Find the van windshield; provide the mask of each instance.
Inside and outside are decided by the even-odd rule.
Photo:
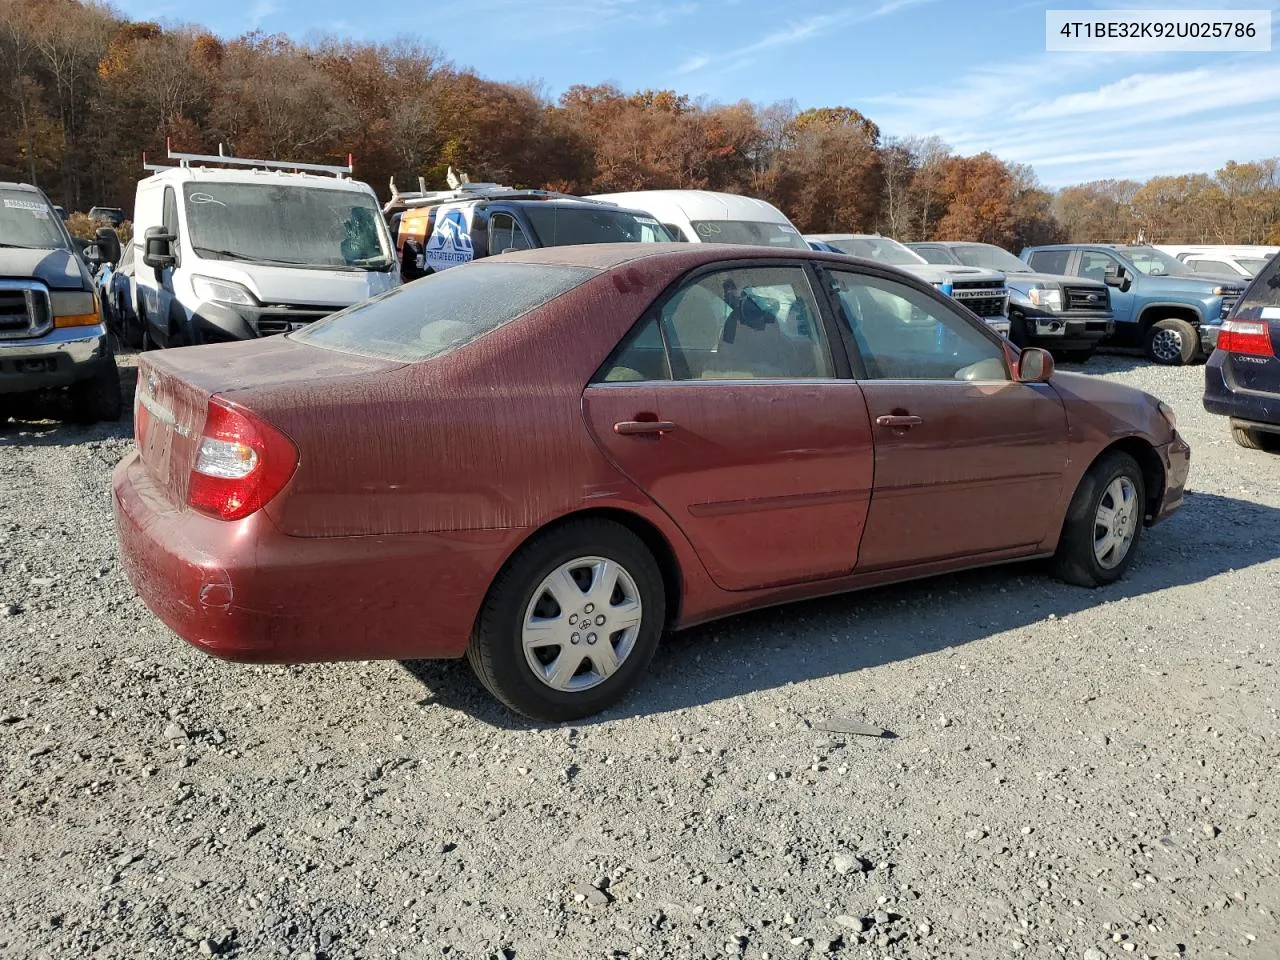
[[[185,184],[184,197],[190,246],[203,258],[320,269],[387,271],[393,264],[386,228],[373,197],[365,192],[275,183],[221,183],[205,181]]]
[[[598,208],[559,206],[555,204],[529,203],[524,209],[541,246],[558,246],[600,243],[635,242],[669,242],[673,239],[655,219],[628,211],[611,208],[602,204]]]
[[[719,220],[690,221],[701,242],[768,246],[809,250],[808,244],[794,228],[787,224],[774,222]]]
[[[36,249],[66,249],[66,243],[56,214],[40,194],[30,191],[0,190],[0,247],[14,247]]]

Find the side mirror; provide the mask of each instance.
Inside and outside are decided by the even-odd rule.
[[[95,245],[99,253],[99,262],[108,263],[114,266],[119,263],[121,256],[121,247],[119,238],[113,228],[99,228],[96,233],[96,240]]]
[[[1016,374],[1017,381],[1024,383],[1043,383],[1049,381],[1055,370],[1055,363],[1051,354],[1042,348],[1032,347],[1026,347],[1021,352],[1018,359]]]
[[[98,244],[92,242],[85,245],[81,252],[81,256],[85,261],[95,272],[105,260]]]
[[[170,268],[176,265],[176,258],[173,253],[172,245],[177,238],[174,234],[166,233],[162,226],[149,227],[144,233],[144,252],[143,261],[145,265],[159,271]]]

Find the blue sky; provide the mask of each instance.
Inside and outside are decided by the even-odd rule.
[[[824,3],[802,0],[467,0],[459,2],[380,3],[359,12],[342,0],[117,0],[116,7],[131,18],[197,22],[228,38],[255,29],[306,39],[326,34],[368,41],[408,36],[437,47],[447,59],[495,80],[539,82],[550,97],[575,83],[613,82],[624,89],[667,88],[721,102],[794,100],[799,107],[847,104],[875,119],[886,135],[939,135],[961,153],[991,150],[1005,159],[1032,164],[1043,181],[1052,187],[1085,180],[1214,170],[1228,159],[1249,160],[1280,155],[1280,41],[1268,53],[1045,53],[1045,9],[1210,7],[1273,10],[1273,32],[1280,26],[1280,5],[1271,0],[1232,2],[1026,0],[858,0]]]

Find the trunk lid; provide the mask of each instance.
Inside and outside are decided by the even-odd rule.
[[[254,396],[301,381],[336,380],[394,369],[401,364],[313,347],[282,336],[261,340],[148,352],[140,357],[134,407],[136,447],[146,468],[177,504],[186,504],[191,470],[195,463],[211,396],[216,394],[238,403],[238,394],[253,390]],[[255,403],[245,405],[256,413]]]

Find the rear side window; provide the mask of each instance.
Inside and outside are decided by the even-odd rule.
[[[567,266],[479,261],[442,271],[314,323],[292,337],[318,346],[395,361],[414,362],[445,355],[573,289],[599,273],[593,269]]]
[[[1244,320],[1280,319],[1280,255],[1276,255],[1262,270],[1248,288],[1237,307],[1233,317]]]
[[[1071,251],[1061,250],[1035,251],[1030,255],[1029,265],[1038,271],[1053,274],[1067,274]]]

